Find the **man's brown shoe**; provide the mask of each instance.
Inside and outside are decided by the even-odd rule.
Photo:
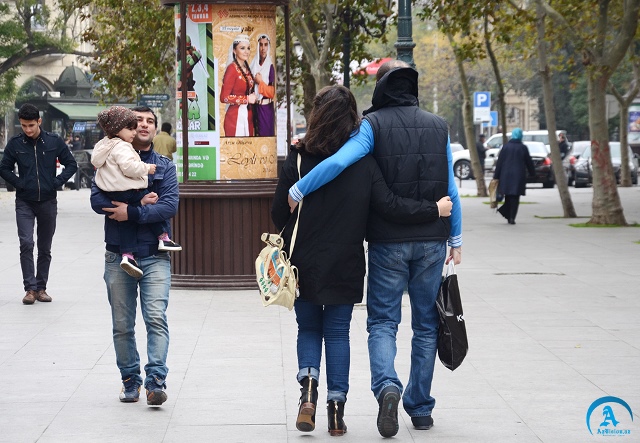
[[[22,301],[23,303],[28,305],[33,304],[36,300],[37,296],[37,292],[33,290],[28,290],[25,295]]]
[[[46,290],[42,289],[36,293],[36,300],[40,302],[50,302],[53,300],[52,299],[46,292]]]

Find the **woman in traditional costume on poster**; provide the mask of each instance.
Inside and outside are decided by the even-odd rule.
[[[241,34],[236,37],[231,45],[221,88],[220,97],[221,102],[227,105],[224,121],[224,135],[228,137],[249,136],[254,136],[253,106],[256,102],[256,95],[254,91],[255,82],[248,61],[250,54],[250,41],[247,35]]]

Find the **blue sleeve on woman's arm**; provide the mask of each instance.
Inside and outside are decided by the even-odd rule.
[[[453,205],[450,218],[451,230],[448,242],[450,247],[460,247],[462,244],[462,217],[461,204],[457,186],[455,182],[455,177],[453,172],[452,155],[449,142],[448,140],[447,150],[448,166],[449,173],[448,192]]]
[[[299,202],[304,196],[309,194],[332,180],[340,174],[346,168],[373,151],[374,139],[372,128],[367,120],[363,120],[358,133],[352,137],[334,154],[322,162],[289,189],[289,194],[294,200]]]

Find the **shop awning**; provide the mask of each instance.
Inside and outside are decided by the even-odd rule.
[[[88,121],[92,120],[95,121],[99,112],[109,108],[111,106],[82,104],[63,104],[55,103],[57,104],[50,103],[50,105],[68,116],[72,120],[84,120]]]

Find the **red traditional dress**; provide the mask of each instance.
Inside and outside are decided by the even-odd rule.
[[[223,80],[220,96],[221,102],[226,104],[227,108],[224,121],[224,136],[254,136],[254,131],[252,109],[248,104],[248,100],[247,96],[252,92],[255,84],[253,77],[250,71],[244,75],[239,66],[234,62],[226,68]]]

